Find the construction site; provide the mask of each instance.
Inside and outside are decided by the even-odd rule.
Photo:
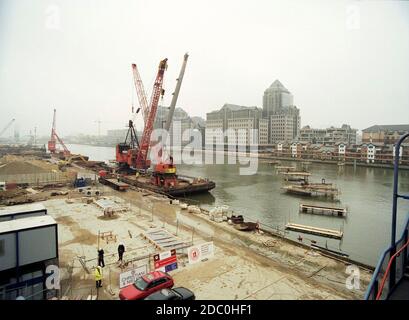
[[[132,187],[126,191],[117,191],[96,182],[91,197],[82,191],[67,186],[45,191],[36,188],[38,202],[44,206],[49,216],[53,217],[58,225],[58,261],[61,272],[61,287],[52,299],[117,299],[121,284],[120,275],[132,270],[142,268],[152,272],[155,268],[154,255],[175,248],[177,257],[177,269],[170,272],[176,284],[191,289],[199,299],[361,299],[372,272],[364,266],[359,267],[361,288],[350,290],[345,286],[349,274],[345,271],[350,261],[331,256],[314,248],[291,242],[268,230],[259,229],[243,232],[232,226],[232,214],[222,208],[211,212],[156,194]],[[189,261],[187,248],[212,241],[214,248],[213,256],[193,264]],[[105,251],[105,266],[103,270],[103,288],[96,290],[93,272],[98,263],[97,254],[99,247]],[[126,249],[123,262],[119,264],[116,249],[119,243],[123,243]],[[161,231],[163,241],[151,236]],[[3,207],[0,213],[13,207]],[[20,206],[15,206],[18,211]]]
[[[226,206],[216,207],[210,210],[185,202],[183,197],[190,194],[208,192],[216,187],[216,183],[205,178],[179,176],[172,157],[161,142],[151,142],[151,136],[159,100],[164,92],[162,86],[167,63],[166,58],[159,63],[149,105],[136,64],[132,64],[134,83],[140,105],[129,124],[124,142],[117,144],[114,165],[98,161],[90,161],[87,155],[72,154],[57,133],[55,108],[47,151],[33,148],[11,150],[9,146],[2,147],[4,156],[0,160],[0,238],[7,242],[11,233],[19,238],[31,230],[51,230],[51,234],[43,231],[38,241],[45,241],[43,245],[35,244],[49,252],[29,252],[27,257],[19,257],[22,253],[17,250],[17,263],[28,260],[25,265],[13,265],[13,252],[7,252],[3,265],[10,265],[1,269],[0,296],[4,299],[63,299],[67,300],[122,299],[121,291],[132,285],[136,278],[158,270],[166,271],[172,277],[175,284],[191,291],[197,299],[361,299],[371,276],[371,267],[351,261],[346,257],[312,246],[286,239],[281,230],[268,228],[258,222],[245,219]],[[168,119],[163,128],[169,130],[188,58],[185,54],[173,96]],[[59,267],[60,286],[53,289],[47,288],[45,281],[49,274],[45,271],[51,264]],[[282,167],[287,182],[305,182],[310,173],[294,171],[290,168]],[[360,286],[348,286],[349,273],[347,267],[352,265],[358,268]],[[142,137],[138,140],[133,123],[140,110],[144,123]],[[149,159],[149,150],[154,147],[159,148],[158,159]],[[326,232],[333,237],[340,236],[327,231],[305,228],[300,232]],[[318,185],[309,184],[314,190],[328,189],[325,183]],[[126,248],[118,258],[118,247]],[[286,228],[304,228],[297,224]],[[99,279],[95,287],[96,271]],[[16,278],[13,269],[19,270]]]

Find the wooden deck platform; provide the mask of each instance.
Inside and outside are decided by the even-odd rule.
[[[319,206],[304,204],[300,204],[299,207],[299,212],[302,213],[318,214],[323,215],[330,215],[338,217],[346,217],[347,213],[347,209],[345,208],[331,207],[323,206]]]
[[[327,187],[323,188],[312,186],[308,185],[291,185],[283,186],[282,189],[284,189],[287,193],[304,196],[315,197],[324,197],[332,199],[337,199],[337,198],[339,194],[338,190],[335,188],[331,188]]]
[[[288,230],[304,233],[331,238],[338,239],[342,239],[343,235],[342,231],[321,228],[303,225],[291,223],[289,223],[284,227]]]
[[[276,173],[280,174],[288,172],[291,172],[296,170],[296,167],[294,166],[275,166]]]
[[[292,171],[288,172],[283,172],[282,174],[286,176],[292,176],[307,177],[311,175],[311,173],[310,172],[300,171]]]

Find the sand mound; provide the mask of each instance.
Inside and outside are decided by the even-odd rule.
[[[23,161],[14,161],[12,162],[7,163],[3,164],[0,164],[0,175],[21,174],[25,174],[40,173],[51,172],[48,170],[46,170],[29,162]]]

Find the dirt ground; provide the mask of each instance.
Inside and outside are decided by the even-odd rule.
[[[93,270],[97,263],[97,247],[105,249],[104,287],[98,291],[98,299],[118,299],[119,287],[119,273],[145,264],[152,270],[152,255],[161,251],[151,243],[142,237],[142,233],[154,227],[164,228],[184,241],[187,245],[213,241],[215,246],[215,256],[192,266],[188,263],[186,249],[178,250],[178,269],[170,272],[175,281],[175,286],[184,286],[195,292],[197,299],[362,299],[363,295],[371,276],[370,272],[360,268],[360,289],[347,290],[345,283],[348,276],[345,263],[325,257],[314,251],[290,244],[283,240],[264,234],[238,232],[225,222],[221,223],[211,222],[205,214],[193,214],[181,209],[178,205],[170,205],[168,199],[132,190],[122,193],[114,191],[105,186],[101,186],[102,195],[128,209],[112,218],[104,217],[103,210],[93,203],[87,204],[83,198],[71,196],[69,201],[63,197],[43,201],[49,214],[55,218],[59,224],[59,243],[60,265],[62,269],[62,294],[72,299],[84,299],[96,293]],[[126,246],[125,261],[129,261],[126,267],[121,268],[117,262],[117,246],[121,241]],[[117,238],[109,242],[97,235],[110,230]]]

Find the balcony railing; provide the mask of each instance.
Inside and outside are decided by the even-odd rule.
[[[408,248],[409,244],[408,240],[409,230],[409,217],[408,217],[401,236],[396,242],[397,208],[398,199],[402,199],[409,200],[409,195],[403,195],[399,194],[398,189],[399,157],[399,149],[404,140],[409,137],[409,133],[402,136],[399,140],[395,148],[394,171],[393,194],[391,233],[391,246],[385,250],[381,256],[365,295],[365,300],[371,300],[388,299],[404,277],[405,270],[408,265]]]

